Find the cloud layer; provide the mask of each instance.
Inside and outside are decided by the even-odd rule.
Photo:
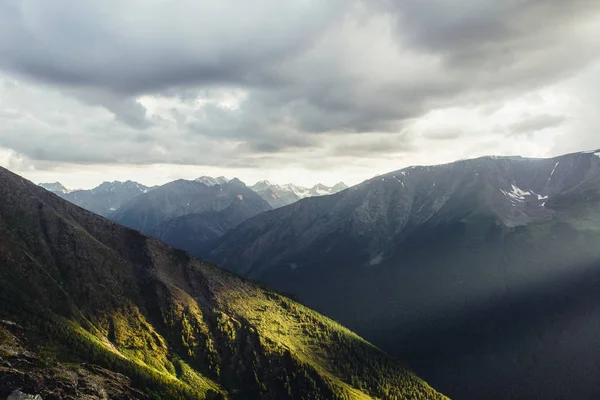
[[[0,148],[11,150],[39,170],[63,164],[177,164],[266,169],[285,164],[310,169],[343,165],[375,166],[375,160],[420,161],[429,156],[433,162],[484,152],[530,152],[542,154],[570,149],[563,144],[565,135],[577,137],[568,143],[587,145],[593,143],[591,122],[595,122],[587,109],[600,104],[582,104],[599,80],[592,72],[600,61],[600,3],[593,0],[435,0],[373,1],[261,0],[253,2],[140,0],[89,2],[70,0],[5,0],[0,5]]]

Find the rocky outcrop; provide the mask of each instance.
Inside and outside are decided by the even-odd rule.
[[[42,400],[42,397],[39,395],[32,395],[26,394],[22,392],[19,390],[15,390],[14,392],[10,394],[7,398],[7,400]]]

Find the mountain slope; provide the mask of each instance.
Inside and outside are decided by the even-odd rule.
[[[364,340],[334,322],[287,298],[192,258],[188,254],[74,206],[0,167],[0,320],[0,395],[5,396],[17,388],[39,391],[53,398],[103,398],[89,393],[118,393],[121,398],[199,399],[203,398],[262,399],[296,399],[443,398],[423,382]],[[32,350],[43,358],[36,360]],[[91,389],[86,382],[97,385]]]
[[[258,214],[260,209],[253,208],[252,203],[236,199],[225,209],[218,211],[209,211],[181,216],[169,220],[161,224],[154,230],[149,233],[168,244],[181,249],[184,249],[195,255],[200,255],[205,254],[207,249],[211,248],[217,240],[227,232],[248,219]]]
[[[129,202],[111,215],[111,219],[126,226],[136,229],[160,239],[167,243],[199,255],[203,248],[240,223],[260,213],[271,209],[268,203],[236,178],[221,184],[208,185],[199,181],[178,180],[162,186]]]
[[[107,375],[85,363],[97,364],[118,374],[109,376],[110,381],[130,380],[135,399],[154,394],[162,398],[291,398],[331,399],[406,398],[443,398],[424,383],[371,345],[338,324],[282,296],[192,258],[185,253],[73,206],[17,176],[0,168],[0,319],[14,321],[25,327],[31,346],[48,358],[40,373],[43,380],[47,369],[91,370],[94,377]],[[0,353],[6,362],[0,371],[1,390],[11,392],[29,378],[9,361],[23,351]],[[21,347],[10,329],[2,328],[2,349]],[[69,398],[63,385],[62,395],[57,398]],[[38,381],[37,386],[50,387]]]
[[[595,377],[599,374],[600,342],[595,321],[600,319],[600,189],[600,152],[588,152],[547,159],[526,159],[515,157],[487,157],[431,167],[413,167],[377,177],[335,195],[307,199],[253,218],[226,234],[213,249],[209,258],[230,269],[299,296],[307,305],[335,318],[393,354],[403,357],[426,379],[452,397],[467,399],[490,398],[592,398],[600,395],[600,388]]]

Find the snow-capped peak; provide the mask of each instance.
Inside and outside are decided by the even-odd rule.
[[[220,176],[216,178],[211,177],[207,176],[203,176],[196,179],[194,180],[197,182],[202,183],[208,186],[212,186],[226,184],[224,183],[230,182],[228,181],[230,180],[223,176]]]
[[[53,183],[42,183],[38,184],[45,189],[54,193],[66,194],[71,192],[72,191],[68,189],[59,182],[55,182]]]

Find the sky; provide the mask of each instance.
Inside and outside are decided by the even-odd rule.
[[[203,175],[237,177],[250,184],[259,180],[306,185],[343,181],[351,185],[376,175],[416,164],[435,164],[485,155],[519,155],[539,158],[600,147],[600,0],[287,0],[174,0],[0,0],[0,165],[37,182],[61,182],[70,188],[90,188],[104,181],[132,179],[151,186],[180,178],[191,179]]]

